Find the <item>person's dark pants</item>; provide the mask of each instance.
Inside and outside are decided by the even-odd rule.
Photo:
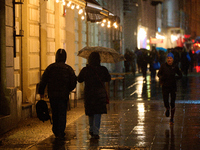
[[[137,62],[138,72],[139,73],[140,73],[142,69],[141,70],[141,66],[140,62]]]
[[[52,111],[52,115],[53,125],[52,130],[56,137],[60,136],[61,137],[65,135],[64,130],[65,132],[66,125],[66,121],[67,105],[67,101],[69,100],[65,99],[53,98],[55,99],[50,99],[50,102]]]
[[[130,70],[130,64],[127,62],[125,62],[125,72],[129,72]]]
[[[164,87],[163,85],[162,90],[163,97],[164,105],[166,109],[170,109],[170,107],[171,105],[171,109],[174,109],[175,107],[176,91],[176,88],[172,87]],[[169,95],[171,96],[171,100],[169,105],[169,103]]]
[[[151,78],[153,78],[154,79],[156,75],[156,70],[152,68],[151,71]]]
[[[147,66],[143,66],[142,69],[143,78],[146,78],[147,72]]]
[[[99,135],[99,131],[101,122],[101,114],[95,114],[93,115],[89,115],[89,124],[90,126],[89,131],[95,135]]]

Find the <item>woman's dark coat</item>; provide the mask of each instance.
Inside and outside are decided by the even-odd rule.
[[[93,55],[93,57],[89,57],[89,61],[88,59],[89,64],[81,70],[80,74],[78,76],[78,82],[85,82],[84,94],[85,114],[87,115],[100,114],[107,113],[106,102],[106,90],[104,84],[104,82],[107,82],[111,80],[111,77],[106,67],[102,66],[100,66],[100,58],[97,58],[100,56]],[[97,75],[98,73],[98,77]]]
[[[181,79],[182,77],[182,73],[178,67],[177,65],[173,64],[171,66],[167,64],[167,62],[163,64],[162,64],[158,72],[157,76],[159,77],[160,81],[160,82],[162,85],[162,86],[170,88],[173,88],[175,90],[177,89],[176,84],[176,80]]]

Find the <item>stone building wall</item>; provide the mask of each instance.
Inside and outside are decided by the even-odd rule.
[[[0,16],[1,20],[0,31],[1,31],[0,38],[0,43],[1,47],[0,50],[1,56],[0,54],[1,59],[0,63],[1,67],[1,77],[0,79],[1,83],[0,112],[0,134],[1,134],[15,127],[20,119],[18,115],[17,98],[17,91],[15,87],[14,86],[14,46],[13,39],[14,41],[13,34],[14,36],[13,23],[13,5],[12,0],[6,0],[0,2],[0,10],[1,8]]]

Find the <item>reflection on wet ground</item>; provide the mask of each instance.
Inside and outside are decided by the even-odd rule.
[[[200,149],[200,119],[199,115],[200,111],[200,107],[199,92],[200,92],[199,77],[195,76],[184,77],[181,81],[178,82],[178,88],[176,105],[175,122],[173,126],[169,126],[169,118],[165,117],[164,113],[165,109],[163,105],[161,89],[158,79],[152,81],[148,75],[146,83],[140,75],[136,77],[127,77],[126,84],[125,98],[123,98],[122,91],[118,90],[118,97],[112,100],[108,107],[108,114],[102,115],[102,119],[100,133],[100,139],[98,140],[90,139],[88,122],[88,118],[84,115],[74,122],[67,126],[66,131],[66,136],[65,140],[57,140],[53,135],[50,137],[30,148],[32,150],[48,149],[59,150],[57,149],[66,150],[120,150],[128,150],[132,149],[149,150],[195,150]]]

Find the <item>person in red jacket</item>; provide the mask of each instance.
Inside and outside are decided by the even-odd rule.
[[[174,62],[173,64],[174,59],[174,55],[170,52],[167,56],[167,62],[161,65],[161,66],[158,72],[157,76],[159,77],[160,83],[162,86],[162,92],[164,103],[165,109],[166,107],[166,111],[165,113],[166,117],[169,117],[170,115],[170,107],[171,109],[171,113],[170,124],[172,125],[174,122],[175,107],[175,103],[177,87],[176,82],[177,80],[182,78],[182,73],[179,68]],[[171,97],[171,102],[169,105],[169,94]]]

